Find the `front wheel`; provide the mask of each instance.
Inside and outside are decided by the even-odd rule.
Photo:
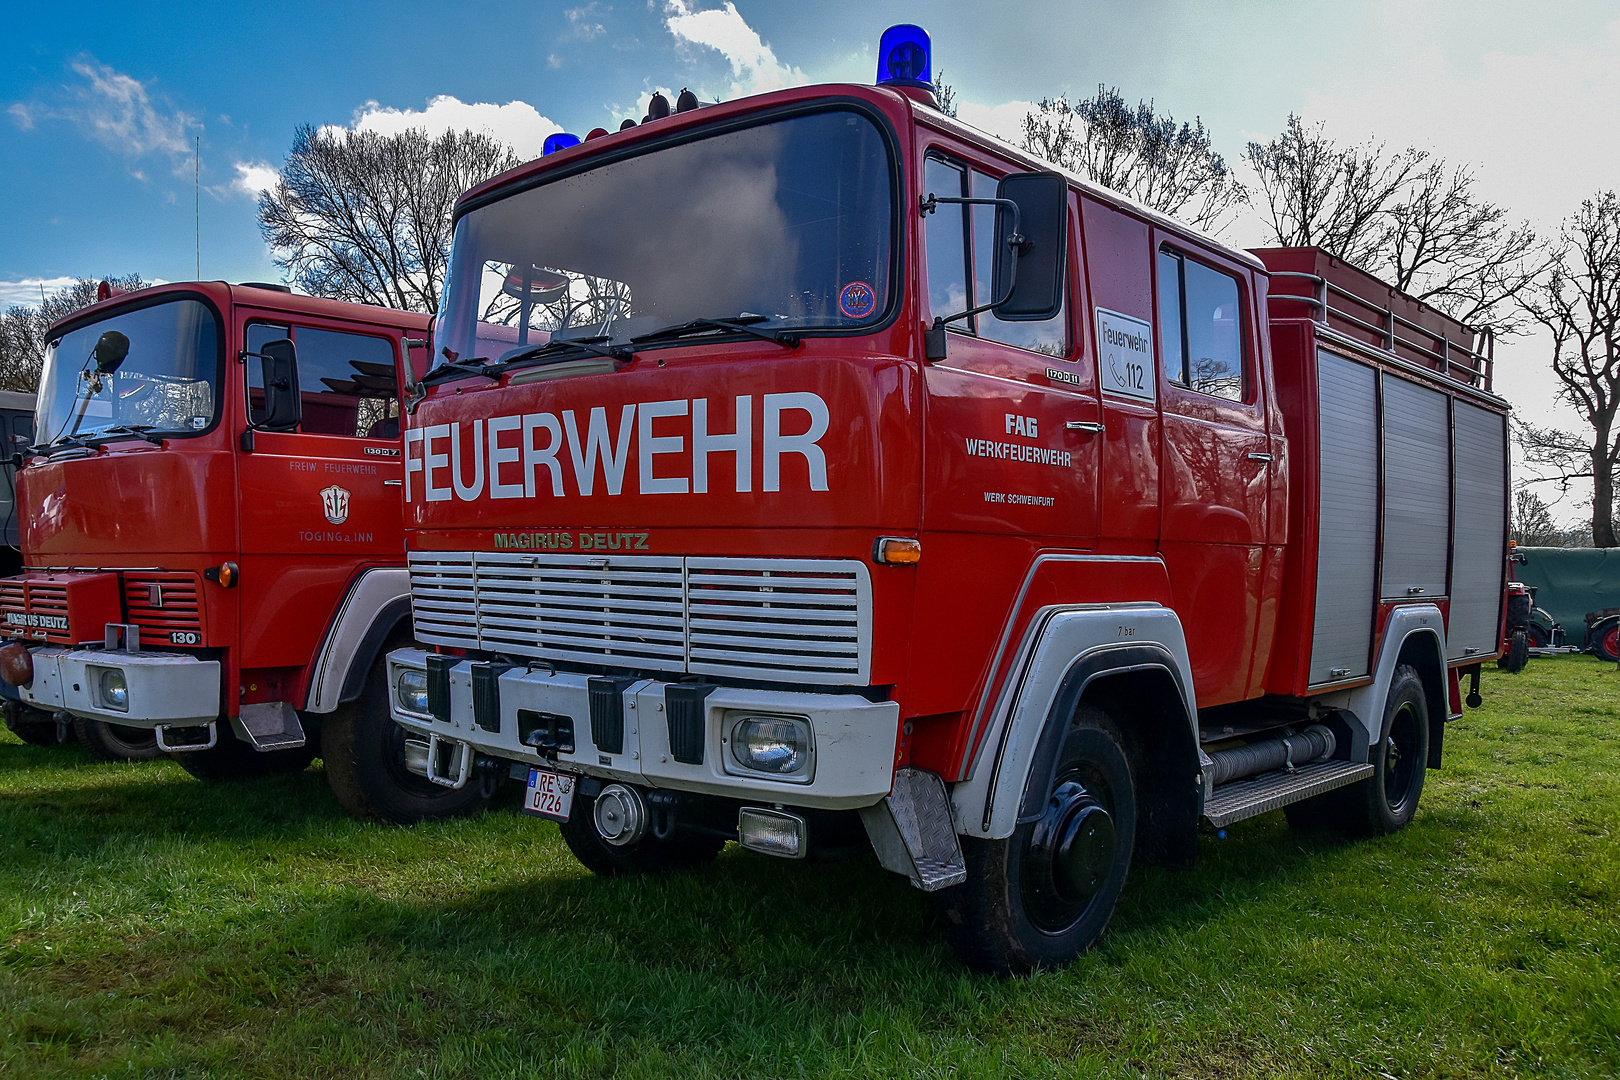
[[[973,969],[1007,976],[1067,964],[1098,941],[1109,923],[1125,886],[1134,847],[1136,808],[1132,771],[1117,728],[1107,713],[1082,705],[1069,723],[1043,818],[1018,826],[1008,839],[963,839],[968,881],[940,894],[951,943],[963,962]]]
[[[486,808],[489,800],[488,788],[476,776],[459,790],[436,784],[406,768],[407,740],[422,738],[411,734],[393,720],[389,711],[386,651],[373,665],[360,697],[327,717],[322,728],[323,758],[330,787],[345,810],[359,818],[401,825],[475,814]],[[425,758],[425,746],[415,747]]]
[[[1592,637],[1593,643],[1593,652],[1600,658],[1611,663],[1620,663],[1620,620],[1600,624],[1594,629]]]
[[[1508,673],[1516,673],[1523,670],[1529,660],[1529,640],[1525,629],[1516,629],[1511,634],[1508,647],[1498,659],[1498,668]]]
[[[76,716],[73,722],[73,730],[80,744],[92,757],[104,762],[156,760],[164,754],[157,746],[155,734],[152,730],[113,724]]]

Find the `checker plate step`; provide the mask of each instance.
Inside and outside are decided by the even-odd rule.
[[[1353,783],[1372,775],[1375,767],[1371,764],[1329,760],[1306,765],[1291,773],[1280,770],[1219,785],[1205,803],[1204,816],[1213,826],[1220,828]]]

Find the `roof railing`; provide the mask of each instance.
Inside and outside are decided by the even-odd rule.
[[[1273,270],[1269,276],[1274,279],[1282,278],[1309,281],[1314,295],[1291,293],[1268,293],[1268,301],[1293,301],[1313,308],[1313,320],[1324,326],[1331,326],[1330,316],[1378,337],[1382,349],[1399,356],[1399,349],[1409,350],[1431,361],[1437,374],[1468,386],[1491,392],[1494,372],[1494,332],[1489,328],[1475,332],[1475,342],[1466,345],[1411,321],[1318,275],[1303,272]],[[1352,302],[1357,306],[1379,312],[1380,320],[1375,324],[1357,316],[1333,301],[1340,296]]]

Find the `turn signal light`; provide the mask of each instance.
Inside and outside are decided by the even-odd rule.
[[[920,562],[921,549],[919,540],[913,538],[881,537],[875,542],[873,558],[876,563],[895,565],[911,565]]]
[[[225,562],[218,566],[208,568],[203,571],[204,578],[217,584],[224,588],[231,588],[237,585],[239,577],[239,566],[233,562]]]
[[[14,641],[0,647],[0,679],[10,686],[17,687],[30,685],[34,676],[32,656],[25,644]]]

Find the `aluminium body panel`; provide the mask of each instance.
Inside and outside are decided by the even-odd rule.
[[[1367,676],[1375,605],[1379,479],[1377,374],[1373,369],[1324,350],[1318,350],[1318,379],[1320,492],[1318,511],[1317,581],[1309,680],[1314,685]]]
[[[1383,373],[1383,514],[1381,594],[1384,599],[1443,596],[1446,592],[1450,540],[1451,482],[1449,401],[1447,395],[1387,372]]]
[[[1453,661],[1496,652],[1503,590],[1507,504],[1507,445],[1505,416],[1458,399],[1454,404],[1454,470],[1455,512],[1446,656]]]

